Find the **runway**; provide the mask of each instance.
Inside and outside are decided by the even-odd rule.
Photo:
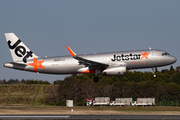
[[[0,115],[0,119],[113,119],[126,120],[130,119],[128,120],[140,120],[138,119],[143,120],[175,120],[180,119],[180,115]]]

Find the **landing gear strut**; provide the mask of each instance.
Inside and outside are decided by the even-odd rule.
[[[156,77],[155,70],[155,68],[153,68],[152,67],[153,77]]]
[[[100,70],[99,69],[95,69],[95,75],[94,79],[93,79],[96,84],[99,80],[100,79],[96,76],[100,73]]]
[[[98,77],[94,77],[94,79],[93,79],[96,84],[99,80],[99,78]]]

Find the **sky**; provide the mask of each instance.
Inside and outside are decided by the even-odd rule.
[[[172,65],[175,68],[180,65],[180,46],[180,13],[179,15],[180,7],[180,0],[13,0],[0,0],[0,55],[0,80],[7,79],[5,80],[14,79],[29,79],[49,81],[51,84],[55,80],[62,80],[68,75],[58,75],[40,74],[16,70],[3,67],[3,64],[12,60],[10,52],[5,38],[4,33],[13,32],[37,55],[42,57],[47,56],[53,56],[70,55],[66,47],[67,45],[71,47],[76,54],[108,52],[143,49],[148,49],[148,48],[165,50],[166,51],[177,58],[177,62]],[[158,70],[167,69],[171,67],[169,66],[157,68]],[[146,71],[151,71],[151,68],[143,70]]]

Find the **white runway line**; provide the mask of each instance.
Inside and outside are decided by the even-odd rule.
[[[20,116],[16,115],[18,116],[0,116],[0,118],[69,118],[71,116]]]

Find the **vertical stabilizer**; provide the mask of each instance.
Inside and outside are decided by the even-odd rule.
[[[23,61],[25,64],[29,58],[30,59],[31,59],[35,57],[36,58],[37,58],[39,57],[35,55],[22,41],[13,33],[5,33],[5,35],[8,45],[9,48],[12,56],[12,58],[14,62],[18,62]]]

